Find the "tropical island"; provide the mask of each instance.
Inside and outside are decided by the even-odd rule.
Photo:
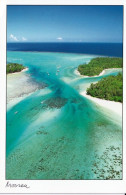
[[[25,69],[27,68],[22,65],[23,64],[14,63],[8,63],[7,66],[6,71],[7,75],[9,73],[13,73],[23,71],[21,70]]]
[[[87,87],[86,94],[91,96],[94,97],[102,99],[107,100],[118,102],[122,102],[123,100],[123,76],[120,72],[118,75],[114,76],[109,76],[105,78],[102,78],[101,80],[94,84],[92,83],[88,89]],[[88,64],[85,64],[79,65],[78,70],[81,75],[92,76],[100,76],[101,72],[102,72],[106,69],[121,68],[123,67],[123,62],[122,58],[117,58],[101,57],[100,57],[92,59]]]
[[[98,57],[93,59],[87,64],[83,64],[78,66],[78,70],[81,75],[92,76],[96,76],[100,74],[100,73],[106,69],[113,68],[122,68],[123,66],[123,60],[122,58],[118,58],[102,57]]]
[[[92,95],[90,96],[96,97],[102,99],[118,102],[122,102],[123,100],[123,77],[121,73],[120,73],[116,76],[109,76],[105,78],[103,78],[98,82],[94,84],[92,83],[88,89],[87,90],[87,95]]]

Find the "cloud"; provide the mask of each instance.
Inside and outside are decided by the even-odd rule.
[[[63,40],[63,38],[62,37],[58,37],[57,40]]]
[[[12,34],[10,34],[10,39],[14,41],[18,41],[17,37]]]
[[[22,37],[22,41],[26,41],[27,39],[24,37]]]

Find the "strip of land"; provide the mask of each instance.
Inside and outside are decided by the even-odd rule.
[[[20,73],[28,71],[28,68],[27,67],[22,70],[18,72],[16,72],[8,73],[7,76],[10,75],[16,74],[20,74]]]
[[[99,58],[95,58],[91,60],[88,64],[82,64],[78,66],[78,70],[81,75],[90,76],[97,76],[103,74],[102,72],[106,69],[113,68],[122,68],[123,66],[123,62],[122,58],[117,58],[101,57],[97,57]]]
[[[28,69],[21,64],[15,63],[8,63],[7,65],[6,72],[7,74],[11,73],[22,72],[20,71],[25,71]]]
[[[92,95],[90,96],[95,97],[103,99],[112,101],[121,102],[123,101],[123,77],[121,73],[118,73],[120,74],[113,76],[115,75],[111,75],[103,78],[101,80],[94,84],[93,85],[93,82],[87,90],[87,95]]]
[[[91,76],[81,75],[79,71],[77,70],[79,69],[75,69],[74,73],[77,75],[82,77],[83,78],[97,77],[104,75],[107,71],[116,70],[114,71],[118,70],[122,70],[122,68],[107,68],[109,69],[104,69],[99,75]]]
[[[99,105],[107,109],[112,111],[120,116],[122,116],[122,109],[123,89],[123,78],[121,73],[117,74],[119,75],[113,76],[109,76],[105,78],[102,78],[101,80],[94,84],[92,83],[89,88],[87,88],[86,92],[85,90],[80,93],[80,94],[94,102]],[[76,74],[84,78],[89,77],[98,77],[103,75],[109,70],[115,70],[122,69],[122,58],[97,58],[93,59],[87,64],[80,65],[76,71],[75,69],[75,74]]]

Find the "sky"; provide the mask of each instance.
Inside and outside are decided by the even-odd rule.
[[[123,24],[123,6],[16,6],[8,5],[7,8],[7,42],[117,42],[122,42]]]

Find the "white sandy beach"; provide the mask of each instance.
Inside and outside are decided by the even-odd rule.
[[[111,101],[98,98],[94,97],[91,96],[86,94],[86,91],[82,91],[81,93],[80,91],[80,94],[94,102],[99,105],[102,106],[102,107],[107,109],[119,115],[119,117],[122,117],[122,103],[118,102]],[[99,75],[93,77],[98,77],[103,75],[107,72],[106,71],[116,70],[120,70],[117,68],[114,68],[110,69],[106,69],[102,71]],[[80,74],[78,70],[76,68],[75,73],[75,74],[79,75],[82,77],[87,78],[85,77],[89,77],[90,76],[85,76],[81,75]]]
[[[91,96],[86,94],[86,91],[81,92],[80,94],[89,99],[92,101],[93,101],[97,104],[107,109],[112,111],[113,112],[117,114],[121,117],[122,117],[122,103],[118,102],[117,102],[106,100],[101,99],[94,97]]]

